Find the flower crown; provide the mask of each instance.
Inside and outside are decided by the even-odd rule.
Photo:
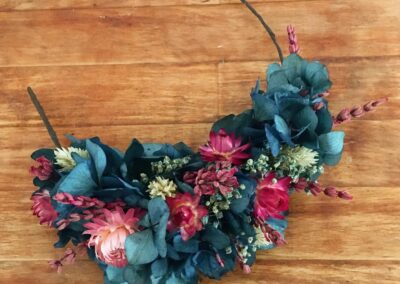
[[[270,64],[267,71],[267,90],[262,90],[259,80],[251,91],[252,108],[237,115],[229,115],[213,123],[208,142],[195,152],[182,142],[174,145],[150,143],[142,143],[134,139],[125,153],[102,143],[98,137],[82,140],[69,136],[71,143],[68,148],[62,147],[34,92],[28,87],[28,92],[44,123],[55,145],[56,149],[39,149],[31,155],[37,164],[29,171],[35,176],[33,183],[38,188],[32,195],[34,213],[42,224],[57,228],[59,240],[53,245],[58,249],[70,243],[76,247],[67,249],[61,259],[50,261],[51,266],[61,272],[63,265],[73,262],[78,254],[85,251],[105,272],[105,283],[198,283],[199,273],[213,279],[219,279],[238,264],[245,273],[250,273],[258,250],[267,250],[285,243],[284,232],[286,228],[290,193],[303,192],[314,195],[323,194],[348,200],[352,198],[348,192],[331,186],[323,187],[317,180],[324,170],[325,165],[334,166],[340,161],[343,150],[344,132],[332,130],[342,124],[373,110],[387,99],[372,101],[362,106],[343,110],[335,117],[329,112],[327,98],[331,84],[326,67],[318,61],[308,62],[299,56],[299,47],[294,27],[288,26],[289,48],[290,55],[285,58],[271,30],[261,17],[247,1],[241,0],[263,24],[277,48],[281,63]]]

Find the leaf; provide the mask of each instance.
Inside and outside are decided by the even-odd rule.
[[[154,227],[155,237],[155,244],[157,248],[158,252],[161,257],[165,257],[167,253],[167,245],[165,240],[168,220],[169,216],[169,209],[165,201],[160,197],[156,197],[158,198],[151,199],[148,204],[148,210],[151,223],[156,226]]]
[[[330,113],[326,107],[323,108],[315,112],[318,118],[318,124],[316,129],[316,133],[321,134],[329,133],[332,129],[333,122],[332,117]]]
[[[311,131],[315,131],[316,128],[318,123],[318,119],[316,114],[314,110],[309,106],[306,106],[298,112],[293,118],[292,121],[295,127],[300,129],[301,128],[306,127],[308,124],[308,129]]]
[[[150,274],[151,274],[149,267],[145,266],[146,267],[136,266],[126,266],[124,270],[124,278],[125,282],[120,284],[127,284],[125,283],[132,284],[150,284],[151,282],[151,278]]]
[[[142,145],[137,139],[133,139],[130,145],[126,151],[125,154],[124,159],[126,163],[130,163],[136,158],[142,157],[144,153],[144,149]]]
[[[109,281],[120,283],[124,282],[124,278],[123,276],[124,272],[124,268],[119,268],[109,265],[108,265],[106,269],[106,275]]]
[[[289,83],[284,70],[283,70],[279,64],[275,63],[270,65],[269,64],[267,71],[267,79],[268,91],[280,88],[283,86],[288,85],[288,83]]]
[[[266,137],[268,141],[269,146],[271,150],[272,155],[275,157],[279,154],[280,150],[280,145],[279,138],[277,137],[278,135],[275,130],[270,125],[266,124],[265,125],[265,129]]]
[[[252,96],[254,114],[254,118],[258,121],[262,122],[265,121],[273,120],[274,119],[274,115],[278,114],[278,110],[276,105],[274,101],[261,94],[256,94]]]
[[[43,148],[35,151],[31,154],[31,158],[34,160],[35,160],[40,157],[43,156],[49,160],[54,162],[55,160],[55,158],[54,149]]]
[[[319,138],[319,143],[321,151],[325,154],[336,155],[341,153],[343,149],[344,139],[345,134],[341,131],[336,131],[320,135]]]
[[[193,258],[193,262],[198,270],[210,278],[215,279],[219,279],[222,275],[225,269],[221,267],[217,261],[215,255],[216,254],[209,251],[203,250],[198,252],[197,252],[195,256]]]
[[[153,225],[159,222],[163,215],[168,214],[169,214],[169,209],[165,201],[160,197],[155,197],[157,198],[154,198],[149,201],[148,208],[150,219]]]
[[[338,164],[340,162],[342,155],[342,153],[338,153],[340,154],[322,154],[322,159],[324,163],[330,166],[334,166]]]
[[[235,200],[231,201],[230,208],[233,213],[238,214],[242,213],[247,207],[249,203],[249,198],[245,197],[243,197],[239,199],[233,199]]]
[[[211,225],[210,225],[205,228],[205,229],[202,235],[202,240],[210,243],[218,250],[224,249],[230,245],[230,240],[228,236],[220,230]]]
[[[83,195],[87,196],[91,195],[93,191],[96,187],[96,183],[92,179],[88,162],[84,162],[86,163],[81,163],[76,166],[65,178],[61,180],[60,184],[58,184],[58,192],[65,192],[69,193],[73,195]]]
[[[173,247],[177,252],[190,253],[194,253],[198,251],[199,249],[199,242],[198,240],[193,238],[186,241],[183,240],[180,234],[177,234],[173,239]]]
[[[129,264],[134,265],[146,264],[152,262],[158,255],[158,251],[154,243],[153,233],[151,229],[147,229],[142,231],[134,233],[130,235],[126,238],[125,244],[126,254]]]
[[[311,95],[313,95],[321,93],[327,90],[331,87],[332,83],[329,79],[329,75],[325,66],[319,62],[318,61],[314,61],[307,64],[304,76],[309,85],[311,85]]]
[[[157,277],[155,278],[163,277],[168,271],[168,263],[166,259],[164,258],[160,259],[158,259],[151,264],[151,268],[152,276]]]
[[[286,123],[284,119],[278,115],[275,115],[274,117],[275,127],[279,133],[286,135],[290,135],[290,130]]]
[[[106,156],[104,152],[100,146],[96,144],[89,140],[86,140],[86,148],[89,153],[92,160],[94,164],[96,170],[98,181],[100,184],[100,180],[106,167],[107,161]]]

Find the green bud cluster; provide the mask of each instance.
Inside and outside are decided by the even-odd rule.
[[[166,155],[162,161],[153,162],[151,163],[152,171],[156,174],[167,174],[177,170],[189,163],[191,157],[187,156],[182,158],[172,159]]]
[[[246,165],[245,163],[244,169],[252,174],[258,174],[262,176],[266,174],[267,172],[271,170],[270,161],[269,157],[265,154],[261,154],[256,160],[251,159],[247,160]]]

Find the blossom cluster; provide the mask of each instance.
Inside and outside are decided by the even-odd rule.
[[[259,81],[251,92],[252,108],[237,115],[229,115],[215,122],[210,132],[209,141],[195,152],[183,143],[171,144],[141,143],[135,138],[126,151],[122,152],[102,143],[98,137],[82,140],[70,136],[71,147],[37,150],[31,156],[37,163],[29,169],[34,178],[33,183],[38,188],[32,195],[32,209],[41,224],[54,227],[58,232],[59,239],[54,246],[59,248],[71,244],[79,249],[86,248],[87,254],[105,271],[105,283],[187,283],[199,282],[198,273],[217,280],[237,265],[246,273],[250,273],[256,258],[256,252],[283,245],[291,193],[304,192],[313,195],[323,194],[348,200],[352,198],[347,191],[331,186],[324,187],[317,181],[327,165],[334,166],[340,161],[343,150],[344,133],[333,128],[372,109],[384,101],[368,104],[362,109],[344,110],[337,117],[330,114],[326,98],[331,85],[326,67],[318,62],[309,62],[301,58],[294,28],[288,27],[290,55],[282,62],[270,65],[267,72],[268,89],[262,91]],[[60,271],[64,264],[73,263],[78,254],[76,250],[68,248],[63,257],[50,262],[50,266]]]

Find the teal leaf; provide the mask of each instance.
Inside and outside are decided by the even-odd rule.
[[[150,269],[146,266],[126,266],[124,270],[124,280],[129,284],[151,284],[151,273]],[[120,284],[126,284],[124,283],[126,282],[122,283]]]
[[[311,92],[312,90],[311,95],[313,95],[321,93],[327,90],[331,87],[332,83],[329,79],[329,75],[327,70],[325,66],[319,62],[315,61],[313,62],[308,63],[305,69],[305,77],[306,81],[312,86]]]
[[[232,200],[230,204],[230,208],[233,213],[238,214],[242,213],[247,207],[249,203],[249,198],[245,197],[243,197],[241,198]]]
[[[318,118],[318,122],[317,126],[316,131],[318,134],[324,134],[330,132],[332,128],[333,124],[332,116],[326,107],[323,108],[315,112]]]
[[[154,278],[158,278],[162,277],[167,274],[168,270],[168,263],[166,259],[164,258],[160,259],[158,259],[151,264],[151,268],[152,276],[156,277]]]
[[[202,240],[210,243],[218,250],[223,249],[229,246],[230,244],[230,240],[228,236],[220,230],[211,225],[210,225],[205,228],[205,229],[202,235]]]
[[[271,150],[272,155],[275,157],[279,154],[280,150],[280,143],[275,130],[270,125],[266,124],[265,125],[265,131],[269,146]]]
[[[335,155],[339,154],[342,152],[344,143],[344,136],[345,136],[344,132],[340,131],[336,131],[320,135],[319,138],[319,143],[321,151],[326,154]]]
[[[275,127],[277,131],[283,135],[290,136],[291,131],[290,130],[284,119],[278,115],[275,115],[274,117]]]
[[[120,283],[124,282],[124,276],[123,278],[124,268],[119,268],[109,265],[108,265],[105,272],[107,277],[109,281],[114,282]]]
[[[322,155],[322,159],[324,163],[330,166],[334,166],[338,164],[340,162],[342,155],[342,153],[338,153],[340,154],[324,154]]]
[[[198,251],[199,249],[199,242],[197,239],[193,239],[193,238],[186,241],[183,240],[180,234],[177,234],[173,239],[173,247],[177,252],[190,253],[194,253]]]
[[[274,63],[274,64],[269,65],[267,71],[267,80],[268,90],[272,90],[280,88],[283,86],[288,85],[288,81],[286,75],[284,71],[279,64]]]
[[[276,105],[274,101],[261,94],[254,94],[252,97],[254,114],[254,118],[258,121],[262,122],[265,121],[273,120],[274,116],[279,113]]]
[[[98,181],[100,183],[101,176],[102,176],[106,167],[107,161],[106,156],[102,148],[98,145],[89,140],[86,140],[86,148],[89,153],[96,170]]]
[[[299,129],[300,129],[307,126],[310,131],[315,131],[316,128],[318,124],[318,118],[314,110],[309,106],[305,106],[293,117],[292,121],[295,127]]]
[[[155,238],[155,244],[157,248],[158,252],[161,257],[165,257],[167,253],[167,244],[165,238],[166,237],[167,225],[169,217],[169,209],[165,201],[160,197],[156,197],[158,198],[151,199],[148,204],[148,209],[150,221],[154,226]]]
[[[129,264],[134,265],[146,264],[151,262],[158,257],[158,251],[154,243],[153,233],[151,229],[147,229],[142,231],[134,233],[128,236],[125,242],[126,255],[128,260]]]
[[[58,192],[65,192],[69,193],[73,195],[82,195],[89,196],[96,187],[96,183],[93,181],[90,170],[89,166],[89,162],[84,162],[86,163],[81,163],[76,166],[64,179],[62,179],[58,185]]]
[[[41,148],[43,149],[39,149],[33,152],[31,156],[32,159],[35,160],[40,157],[43,156],[49,160],[54,162],[55,160],[55,158],[54,149],[53,149]]]

